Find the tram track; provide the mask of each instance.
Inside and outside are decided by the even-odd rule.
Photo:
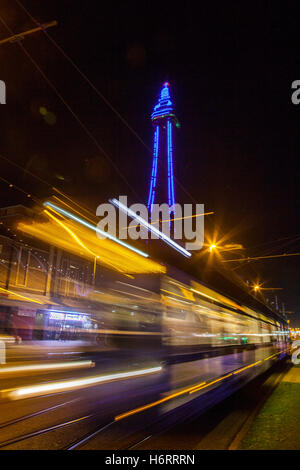
[[[269,397],[274,391],[287,371],[289,366],[285,364],[278,364],[279,370],[276,370],[262,382],[260,377],[249,383],[243,392],[242,397],[238,394],[238,399],[231,396],[204,413],[195,418],[188,418],[172,427],[168,430],[160,433],[152,433],[127,447],[126,450],[142,450],[159,449],[170,450],[174,449],[199,450],[237,450],[241,441],[247,432],[251,424]],[[253,393],[253,389],[260,385],[260,398],[249,405],[249,398]],[[190,432],[192,427],[193,433]]]
[[[40,415],[45,414],[74,402],[78,401],[78,399],[74,399],[66,402],[51,406],[26,415],[24,415],[20,417],[6,421],[7,422],[0,423],[0,430],[19,423],[29,419]],[[1,440],[0,443],[1,445]]]
[[[139,438],[130,442],[126,446],[122,446],[117,450],[132,450],[139,447],[145,443],[149,444],[149,441],[154,441],[160,436],[165,434],[173,428],[180,425],[181,419],[171,419],[171,424],[166,423],[162,424],[167,416],[173,413],[171,412],[167,412],[160,416],[158,421],[154,422],[151,427],[147,427],[139,430]],[[80,439],[65,448],[67,450],[74,450],[82,448],[89,444],[94,439],[99,437],[101,433],[108,430],[108,428],[112,428],[117,425],[118,421],[114,420],[100,427],[95,429],[90,433],[87,434]],[[269,389],[268,397],[275,388],[281,379],[276,379],[273,388]],[[241,424],[241,429],[248,418],[253,412],[252,407],[245,419]],[[179,407],[190,407],[189,402],[185,405],[179,405]],[[201,414],[203,415],[210,412],[209,411]],[[279,376],[282,377],[285,371]],[[230,448],[231,443],[227,446]],[[232,441],[233,441],[235,436],[233,436]],[[268,399],[266,395],[265,400]]]
[[[92,415],[88,415],[55,425],[45,428],[29,433],[24,434],[17,437],[0,442],[0,449],[2,449],[11,445],[16,444],[22,441],[39,436],[52,431],[72,425],[89,418],[93,416]]]
[[[91,445],[95,445],[95,439],[100,438],[102,433],[109,432],[103,436],[106,441],[112,440],[112,448],[116,448],[116,443],[113,438],[115,432],[118,433],[120,429],[119,424],[124,420],[118,421],[107,414],[105,423],[99,426],[98,420],[102,413],[100,410],[95,412],[90,413],[83,411],[82,415],[73,419],[66,419],[59,423],[52,423],[39,429],[17,435],[7,439],[0,441],[0,449],[4,449],[24,441],[28,441],[32,439],[60,429],[67,428],[82,422],[86,422],[88,432],[81,435],[79,429],[77,438],[73,442],[69,435],[63,438],[67,443],[61,446],[61,450],[73,450],[89,448]],[[161,442],[163,442],[163,436],[170,432],[174,428],[181,427],[182,418],[177,418],[173,410],[164,413],[146,426],[139,424],[137,428],[124,436],[119,445],[119,450],[130,450],[151,448],[155,448],[155,441],[162,436]],[[0,423],[0,431],[5,429],[47,413],[51,414],[57,410],[77,401],[79,397],[62,403],[61,403]],[[246,417],[241,421],[239,429],[232,437],[226,448],[231,449],[237,448],[236,445],[238,438],[244,431],[253,412],[252,408]],[[258,411],[269,396],[264,397],[264,401],[260,400]],[[275,383],[269,394],[275,389],[280,380],[279,378]],[[179,405],[179,409],[184,405]]]

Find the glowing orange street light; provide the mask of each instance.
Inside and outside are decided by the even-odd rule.
[[[217,242],[211,242],[205,246],[208,246],[209,251],[212,252],[216,250],[219,253],[228,251],[230,252],[236,250],[242,250],[244,249],[243,245],[239,244],[227,244],[223,245],[222,246],[221,241]]]

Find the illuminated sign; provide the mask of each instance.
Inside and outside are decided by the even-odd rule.
[[[50,312],[49,318],[52,320],[67,321],[73,321],[82,322],[86,322],[87,318],[87,315],[85,314],[77,314],[58,312]]]

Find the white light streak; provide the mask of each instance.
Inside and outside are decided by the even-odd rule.
[[[133,247],[113,236],[107,232],[104,231],[91,224],[69,212],[59,207],[52,203],[47,201],[43,205],[54,209],[58,212],[66,216],[67,217],[72,219],[92,230],[99,233],[103,236],[115,242],[136,253],[144,257],[149,257],[149,255]]]
[[[94,362],[89,360],[84,361],[72,361],[60,363],[51,363],[22,365],[14,366],[10,366],[0,367],[0,374],[16,372],[40,371],[47,370],[71,369],[77,368],[94,367]]]
[[[148,223],[148,222],[133,211],[115,198],[109,201],[116,206],[122,211],[126,213],[131,217],[139,222],[143,226],[152,232],[165,242],[170,246],[182,254],[187,257],[192,257],[191,253],[186,250],[181,246],[175,242],[169,237],[152,225]]]
[[[67,391],[80,388],[83,388],[90,385],[95,385],[107,382],[152,374],[161,371],[163,367],[159,366],[150,368],[132,371],[97,376],[79,379],[67,380],[59,382],[55,382],[22,387],[14,390],[7,391],[8,398],[13,399],[19,399],[34,396],[45,395],[57,392]]]

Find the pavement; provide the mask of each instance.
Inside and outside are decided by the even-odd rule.
[[[247,433],[244,437],[239,446],[239,450],[300,450],[300,366],[293,365],[287,372],[254,419]]]
[[[295,366],[291,368],[285,375],[282,380],[282,382],[299,383],[300,383],[300,367],[295,367]]]

